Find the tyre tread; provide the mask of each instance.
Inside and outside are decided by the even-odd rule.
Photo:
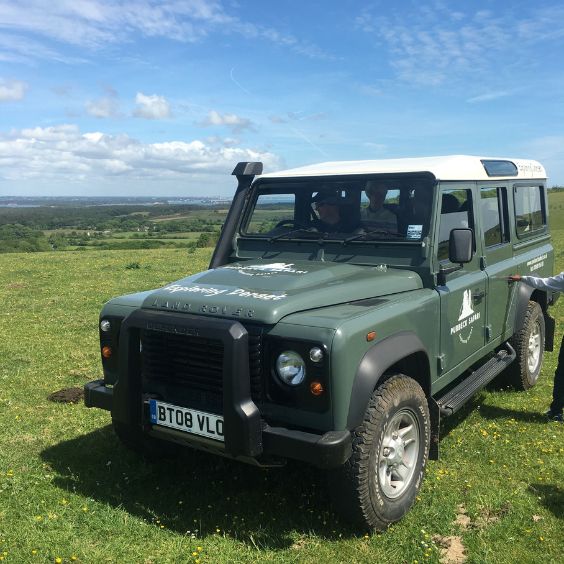
[[[361,424],[352,431],[352,454],[348,461],[340,468],[332,472],[329,477],[333,501],[341,514],[352,523],[380,530],[386,529],[393,521],[387,520],[374,511],[370,498],[370,458],[373,441],[375,434],[380,427],[379,423],[385,420],[387,412],[392,408],[396,397],[410,395],[417,397],[422,404],[427,405],[427,399],[419,384],[412,379],[402,374],[397,374],[388,378],[375,390],[370,399]],[[423,467],[425,466],[428,454],[428,443],[424,448]],[[429,425],[429,415],[427,411],[425,424]]]
[[[531,388],[535,383],[531,384],[528,377],[527,355],[528,347],[528,338],[531,324],[537,316],[541,321],[541,330],[543,339],[541,345],[541,354],[542,356],[544,349],[544,340],[545,332],[544,319],[541,307],[537,302],[529,300],[521,329],[513,335],[509,341],[517,355],[516,359],[507,369],[508,383],[520,390],[526,390]],[[542,357],[541,355],[539,369],[542,364]]]

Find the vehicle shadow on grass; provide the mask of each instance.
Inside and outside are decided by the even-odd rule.
[[[529,489],[533,494],[539,498],[543,506],[552,513],[556,517],[560,519],[564,519],[564,490],[560,485],[549,484],[533,483],[535,484],[530,484]]]
[[[290,463],[285,468],[263,469],[189,449],[176,458],[152,463],[125,449],[114,435],[112,427],[108,426],[98,430],[55,445],[44,450],[40,455],[56,474],[54,483],[58,487],[122,509],[157,526],[185,535],[195,534],[200,538],[215,534],[226,535],[257,548],[282,549],[292,546],[297,536],[313,534],[328,540],[361,535],[366,531],[354,530],[334,514],[331,508],[323,472],[304,464]]]
[[[487,419],[514,419],[518,421],[534,423],[544,423],[548,424],[550,423],[545,415],[541,413],[535,413],[519,410],[508,409],[496,406],[481,405],[480,410],[481,415]]]

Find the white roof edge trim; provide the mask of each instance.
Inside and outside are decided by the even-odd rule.
[[[431,174],[438,180],[444,181],[449,180],[468,181],[489,180],[487,181],[530,179],[546,180],[547,176],[544,168],[539,162],[529,159],[498,157],[459,155],[445,156],[375,160],[325,162],[272,173],[264,174],[256,178],[296,178],[310,176],[321,176],[371,174],[422,173],[427,172]],[[481,160],[506,161],[512,162],[517,168],[517,176],[488,176]]]

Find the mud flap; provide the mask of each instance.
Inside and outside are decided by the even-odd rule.
[[[432,397],[428,397],[428,402],[431,424],[431,432],[429,452],[429,460],[439,460],[439,455],[440,413],[440,409],[436,401]]]
[[[545,330],[545,351],[552,352],[554,349],[555,319],[550,316],[547,312],[544,312]]]

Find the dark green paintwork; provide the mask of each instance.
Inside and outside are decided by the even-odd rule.
[[[425,347],[432,394],[435,394],[512,336],[519,322],[516,318],[515,286],[508,285],[506,277],[515,272],[545,276],[552,275],[553,252],[547,228],[527,241],[517,239],[513,222],[512,182],[491,182],[508,190],[509,225],[508,242],[487,249],[482,233],[482,220],[479,212],[480,184],[471,182],[436,184],[431,232],[423,242],[409,247],[354,245],[347,249],[347,258],[338,263],[338,250],[332,253],[330,244],[323,260],[319,260],[318,245],[311,241],[311,248],[278,242],[271,245],[265,239],[262,252],[254,242],[250,253],[248,241],[241,240],[228,265],[185,278],[160,289],[117,298],[107,303],[101,315],[125,316],[137,307],[256,322],[266,326],[266,336],[317,342],[325,346],[330,358],[330,387],[332,406],[327,413],[313,413],[280,405],[266,405],[263,414],[294,427],[305,427],[321,431],[345,429],[353,386],[360,361],[369,349],[388,337],[408,330],[417,335]],[[437,211],[441,190],[465,189],[471,192],[475,208],[476,251],[473,260],[462,269],[447,276],[445,285],[439,286],[437,276],[441,267],[435,246],[441,213]],[[368,342],[366,336],[369,331],[376,331],[376,340]],[[394,268],[394,248],[401,256]],[[370,256],[375,257],[372,266],[363,265]],[[389,267],[377,266],[384,256]],[[483,298],[474,301],[475,293],[484,292]],[[459,329],[456,324],[472,321]],[[277,258],[262,258],[268,253]],[[249,260],[240,259],[249,252]],[[417,380],[419,374],[409,374]]]
[[[169,285],[148,295],[142,304],[145,308],[187,312],[198,314],[251,320],[270,325],[293,313],[415,290],[422,287],[421,278],[413,272],[389,269],[383,271],[375,267],[307,261],[292,263],[274,263],[270,261],[250,261],[245,263],[236,263],[194,275]]]

